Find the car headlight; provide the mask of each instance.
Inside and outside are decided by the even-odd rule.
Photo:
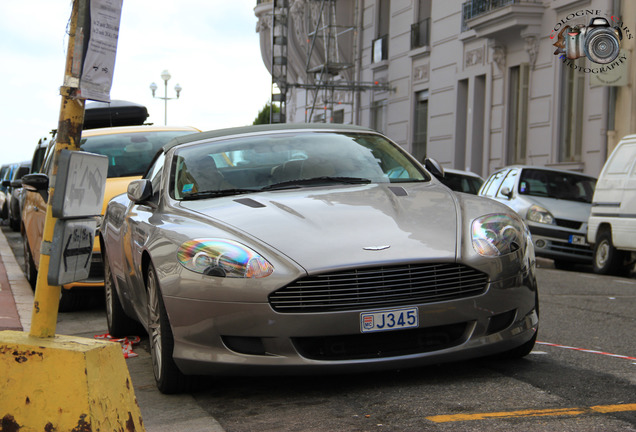
[[[530,207],[527,212],[526,218],[530,221],[546,224],[554,224],[554,218],[550,212],[546,209],[542,207],[535,204]]]
[[[253,250],[235,241],[219,239],[199,239],[188,241],[182,244],[177,251],[177,258],[184,267],[195,272],[211,276],[241,278],[261,278],[271,275],[274,269],[270,263]]]
[[[493,257],[515,252],[526,244],[527,232],[523,221],[519,218],[512,215],[504,214],[489,214],[476,219],[472,223],[472,244],[475,251],[481,255]]]

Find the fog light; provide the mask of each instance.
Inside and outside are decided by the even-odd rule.
[[[539,248],[544,248],[546,246],[546,242],[543,240],[538,240],[535,242],[535,246]]]

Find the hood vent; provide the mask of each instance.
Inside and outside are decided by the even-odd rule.
[[[242,198],[238,199],[233,200],[240,204],[253,208],[261,208],[266,207],[265,205],[253,199],[249,198]]]

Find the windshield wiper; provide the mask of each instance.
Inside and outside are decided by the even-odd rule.
[[[351,177],[322,176],[308,179],[298,179],[276,183],[262,188],[261,191],[284,189],[288,189],[299,188],[303,186],[312,186],[330,184],[366,184],[371,183],[371,179]]]
[[[235,189],[231,189],[217,190],[197,192],[189,193],[183,196],[181,200],[193,200],[209,198],[229,196],[242,194],[259,192],[261,189],[242,189],[237,188]]]

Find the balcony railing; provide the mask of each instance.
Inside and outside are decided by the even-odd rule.
[[[541,0],[470,0],[464,2],[462,6],[462,32],[472,28],[468,25],[467,21],[475,19],[487,14],[512,5],[521,5],[519,6],[512,6],[511,15],[516,15],[518,11],[522,15],[541,13],[542,5]]]
[[[427,18],[419,22],[411,25],[411,49],[413,49],[428,46],[430,45],[430,18]]]

